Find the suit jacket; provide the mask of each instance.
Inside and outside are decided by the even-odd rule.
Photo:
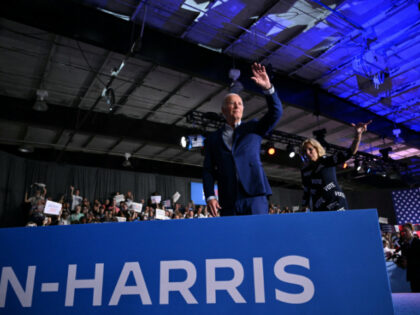
[[[206,199],[210,196],[215,196],[214,185],[216,181],[218,185],[219,201],[222,208],[233,209],[239,181],[245,191],[249,196],[268,195],[273,194],[263,169],[260,157],[260,150],[262,138],[267,135],[272,131],[282,115],[282,105],[276,93],[266,96],[268,107],[268,111],[259,121],[255,119],[245,123],[243,123],[234,130],[233,139],[232,150],[230,151],[225,144],[222,137],[224,127],[214,132],[209,134],[205,141],[205,156],[203,166],[203,186]]]
[[[407,263],[407,280],[410,281],[420,281],[420,240],[416,238],[414,238],[410,244],[407,243],[402,246],[402,253],[405,257],[406,255]]]

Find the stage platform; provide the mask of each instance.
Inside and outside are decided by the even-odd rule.
[[[392,298],[395,315],[419,315],[420,313],[420,293],[393,293]]]

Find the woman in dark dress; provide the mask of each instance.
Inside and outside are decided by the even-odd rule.
[[[302,154],[308,162],[301,169],[302,182],[304,191],[302,207],[309,208],[313,211],[323,211],[346,210],[348,206],[345,196],[338,184],[336,176],[336,166],[343,163],[350,158],[357,152],[361,139],[362,134],[367,130],[367,126],[372,122],[370,121],[366,123],[351,124],[355,129],[355,135],[351,147],[345,152],[338,152],[331,156],[326,156],[325,150],[317,140],[313,139],[306,139],[301,146]]]

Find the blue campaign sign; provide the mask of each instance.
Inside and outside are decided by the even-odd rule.
[[[0,229],[1,267],[0,292],[0,313],[9,314],[119,313],[168,314],[393,314],[392,302],[383,253],[376,210],[251,216],[206,219],[97,224],[47,227]]]
[[[199,182],[191,182],[191,200],[197,205],[205,205],[206,203],[203,187],[203,184]],[[217,197],[218,195],[218,188],[216,184],[214,187],[214,190]]]

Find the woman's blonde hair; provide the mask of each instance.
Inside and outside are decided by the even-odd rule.
[[[327,153],[326,152],[323,146],[316,140],[312,138],[307,138],[309,139],[304,140],[301,146],[301,154],[304,155],[305,155],[305,147],[307,144],[311,144],[317,151],[319,157],[323,156]]]

